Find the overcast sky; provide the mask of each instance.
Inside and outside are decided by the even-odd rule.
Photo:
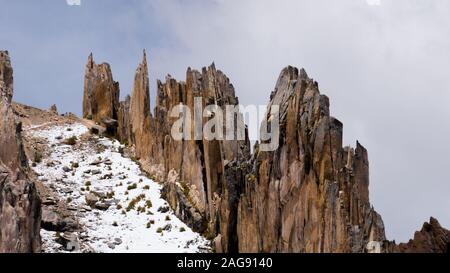
[[[188,0],[81,0],[81,6],[68,6],[65,0],[0,0],[0,48],[9,50],[13,62],[15,81],[15,100],[24,103],[43,108],[56,103],[60,111],[81,114],[84,70],[88,54],[93,51],[96,62],[107,61],[112,65],[114,79],[120,82],[122,95],[130,93],[136,67],[142,56],[142,48],[148,49],[153,97],[156,78],[164,79],[167,72],[183,81],[187,67],[200,68],[213,62],[231,78],[242,104],[266,104],[281,69],[287,65],[304,67],[310,76],[319,82],[321,92],[330,97],[332,114],[344,123],[345,144],[353,145],[357,139],[368,148],[370,161],[370,190],[372,204],[383,217],[389,240],[406,241],[431,216],[437,217],[446,228],[450,227],[450,161],[447,157],[450,153],[450,1],[444,0],[288,0]]]

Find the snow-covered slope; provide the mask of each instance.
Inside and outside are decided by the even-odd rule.
[[[201,252],[208,251],[209,242],[199,234],[194,232],[177,218],[160,195],[161,185],[151,180],[142,173],[138,164],[122,155],[123,146],[116,140],[90,135],[87,128],[81,123],[30,128],[28,134],[35,138],[44,139],[48,146],[48,157],[44,157],[41,163],[34,164],[33,168],[44,185],[54,190],[60,199],[67,200],[67,205],[76,215],[81,227],[80,231],[74,233],[81,244],[81,250],[91,249],[96,252]],[[41,230],[44,252],[57,252],[65,250],[55,241],[56,232]]]

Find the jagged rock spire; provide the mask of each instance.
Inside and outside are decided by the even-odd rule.
[[[93,69],[95,63],[94,62],[93,55],[92,51],[88,57],[87,67],[90,69]]]
[[[129,126],[131,126],[131,135],[130,137],[136,145],[136,156],[139,158],[148,154],[150,143],[150,124],[151,120],[150,105],[150,88],[148,71],[147,56],[146,50],[144,48],[142,62],[137,66],[133,88],[131,95],[129,111]]]
[[[305,70],[289,66],[281,72],[271,97],[270,105],[280,105],[280,147],[274,152],[257,152],[253,164],[255,172],[248,173],[256,179],[244,182],[243,191],[240,196],[238,222],[237,229],[239,250],[243,252],[364,252],[370,240],[375,245],[381,245],[385,239],[383,222],[371,206],[368,199],[368,171],[367,152],[358,142],[356,154],[350,149],[342,149],[343,124],[329,115],[329,99],[320,93],[317,84],[308,77]],[[348,170],[345,166],[353,166],[353,170]],[[229,169],[233,174],[239,170]],[[353,161],[349,165],[346,161]]]
[[[143,49],[143,59],[142,63],[144,67],[147,67],[147,56],[146,49]]]
[[[119,83],[114,81],[109,63],[95,64],[92,53],[88,57],[85,74],[83,104],[83,118],[91,119],[97,123],[105,125],[108,129],[110,133],[114,134],[114,128],[109,128],[114,124],[117,119],[118,113],[120,94]]]

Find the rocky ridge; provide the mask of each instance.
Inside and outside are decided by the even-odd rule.
[[[398,246],[386,240],[382,218],[371,206],[369,198],[369,166],[367,150],[357,141],[356,148],[342,146],[343,124],[329,114],[329,99],[324,95],[320,94],[318,84],[301,69],[290,67],[283,69],[270,99],[269,109],[276,104],[280,109],[280,137],[278,149],[271,152],[259,151],[258,143],[251,155],[249,139],[228,141],[216,140],[174,140],[169,133],[176,119],[170,116],[169,110],[181,103],[193,110],[194,98],[201,98],[202,106],[213,104],[222,108],[228,104],[235,105],[239,103],[233,86],[225,75],[213,65],[200,71],[187,69],[186,81],[180,82],[168,75],[164,83],[157,81],[156,108],[150,113],[148,70],[145,52],[144,59],[137,69],[131,97],[118,104],[119,113],[118,130],[119,139],[134,149],[142,167],[158,181],[163,182],[163,194],[179,218],[195,230],[201,232],[214,241],[215,251],[220,252],[405,252],[422,249],[412,243]],[[448,242],[447,231],[437,228],[439,235],[424,235],[414,241],[422,245],[424,236],[434,246],[436,236],[444,247]],[[192,135],[196,132],[193,120],[188,128]],[[202,122],[203,126],[212,117],[204,117]],[[270,125],[270,114],[264,122]]]

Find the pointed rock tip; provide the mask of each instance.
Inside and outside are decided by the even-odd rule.
[[[299,79],[310,80],[310,79],[305,69],[303,68],[300,69],[300,71],[297,67],[290,65],[288,65],[282,70],[281,75],[288,75],[292,77],[295,77]]]
[[[143,50],[143,63],[146,64],[147,64],[147,53],[145,47]]]
[[[302,67],[299,72],[299,78],[304,79],[309,79],[309,77],[305,69]]]
[[[168,73],[165,78],[166,83],[167,83],[171,80],[173,79],[172,75]]]
[[[210,71],[214,72],[216,71],[215,62],[212,62],[211,65],[203,67],[202,66],[202,71],[205,72],[210,72]]]
[[[367,153],[367,150],[359,141],[358,139],[356,142],[356,150],[359,150]]]
[[[298,76],[298,69],[296,67],[289,65],[282,69],[282,70],[280,74],[280,78],[289,77],[291,79],[296,79]]]
[[[93,53],[91,52],[88,57],[88,67],[93,68],[94,61],[93,57]]]
[[[432,225],[440,225],[439,221],[435,218],[434,217],[430,217],[430,219],[429,223]]]

